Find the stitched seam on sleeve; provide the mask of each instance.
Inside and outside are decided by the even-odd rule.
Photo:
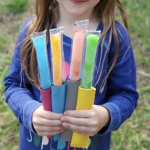
[[[119,121],[117,127],[120,125],[121,121],[121,115],[119,107],[115,104],[113,103],[106,103],[112,105],[115,107],[116,107],[117,111],[118,109],[119,115]]]
[[[24,113],[26,106],[30,103],[34,101],[30,101],[27,103],[26,104],[23,109],[23,125],[24,123]]]

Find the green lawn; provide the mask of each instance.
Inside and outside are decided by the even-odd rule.
[[[121,0],[125,6],[129,20],[129,31],[132,41],[134,49],[135,56],[137,64],[137,86],[140,93],[140,97],[138,106],[134,112],[131,118],[126,121],[120,128],[119,130],[112,133],[111,150],[148,150],[150,146],[150,110],[150,57],[149,59],[150,53],[150,0],[140,0],[142,1],[136,0],[129,1],[125,0]],[[0,65],[0,150],[11,150],[18,144],[19,140],[19,135],[18,131],[19,129],[19,125],[15,117],[10,109],[5,102],[3,81],[6,74],[8,73],[15,42],[19,29],[21,25],[28,17],[28,12],[25,12],[27,8],[28,4],[26,0],[22,1],[16,0],[1,0],[0,3]],[[11,24],[8,24],[9,20],[11,20]],[[5,16],[8,16],[5,20]]]

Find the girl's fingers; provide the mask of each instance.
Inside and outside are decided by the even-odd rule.
[[[39,132],[52,132],[57,131],[64,130],[64,127],[62,126],[51,127],[47,126],[34,126],[35,130]]]
[[[73,132],[84,135],[93,136],[90,132],[84,132],[80,131],[72,130]]]
[[[64,122],[63,125],[64,127],[70,129],[70,130],[75,131],[82,134],[82,133],[89,133],[90,129],[89,127],[81,126],[76,125]],[[86,134],[86,135],[87,135],[88,134]]]
[[[41,113],[39,113],[39,117],[40,116],[43,118],[50,120],[60,120],[60,118],[61,118],[63,114],[56,113],[48,111],[45,111],[45,110]]]
[[[90,114],[90,111],[88,110],[73,110],[69,111],[65,111],[64,114],[64,115],[73,117],[78,118],[89,118]]]
[[[90,126],[90,123],[88,119],[86,118],[78,118],[67,116],[63,116],[62,118],[61,116],[61,121],[64,122],[68,122],[68,123],[80,126]]]
[[[44,110],[43,105],[39,106],[33,113],[33,118],[38,118],[36,117],[40,118],[38,117],[44,118],[50,120],[60,120],[60,119],[63,114],[56,113],[49,111]]]
[[[34,119],[33,122],[34,125],[38,125],[49,126],[53,127],[54,126],[58,126],[62,125],[62,121],[60,120],[48,120],[44,118],[40,118],[38,119]]]

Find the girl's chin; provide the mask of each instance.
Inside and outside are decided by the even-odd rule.
[[[85,13],[86,12],[82,10],[84,9],[80,10],[82,9],[79,10],[79,9],[75,10],[71,10],[67,11],[70,13],[68,14],[79,16]]]

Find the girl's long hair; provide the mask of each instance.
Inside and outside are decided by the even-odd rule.
[[[35,63],[36,61],[36,53],[32,43],[30,39],[30,35],[35,32],[40,32],[44,30],[50,31],[48,30],[51,29],[55,23],[55,10],[58,5],[57,1],[51,0],[36,0],[36,16],[35,18],[31,20],[27,35],[23,42],[23,43],[20,55],[21,61],[21,67],[22,71],[24,71],[32,85],[39,89],[40,87],[40,83],[38,73],[38,69],[37,71]],[[104,55],[104,60],[103,58],[101,70],[96,83],[97,84],[101,78],[105,59],[110,45],[111,43],[112,37],[114,37],[116,47],[115,54],[113,61],[110,66],[108,70],[108,72],[104,79],[102,81],[100,91],[102,92],[104,88],[106,82],[108,78],[110,73],[115,65],[117,61],[119,53],[119,43],[117,35],[117,28],[115,25],[115,19],[116,15],[115,14],[116,8],[117,6],[121,14],[123,20],[124,26],[128,29],[127,19],[125,11],[120,1],[121,0],[100,0],[100,2],[95,6],[95,10],[98,17],[99,17],[103,27],[103,31],[101,37],[101,48],[103,51],[103,47],[104,43],[108,30],[110,30],[110,35],[109,40],[108,47]],[[47,31],[47,39],[49,39],[49,36]],[[100,65],[99,63],[98,72],[100,69]]]

